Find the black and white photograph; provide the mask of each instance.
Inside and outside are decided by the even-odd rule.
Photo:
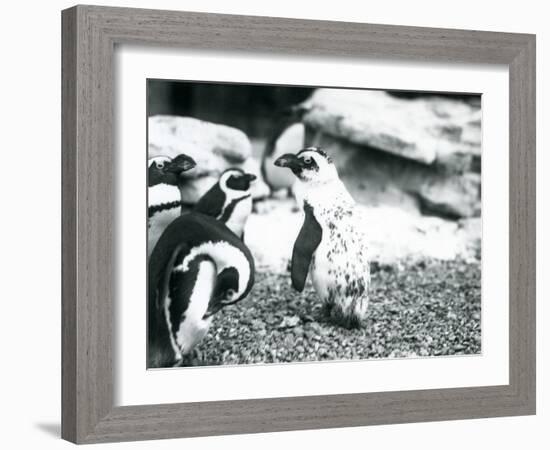
[[[2,96],[3,292],[2,449],[67,450],[69,445],[93,445],[95,449],[272,450],[301,449],[334,450],[349,444],[384,450],[538,450],[548,441],[550,417],[549,345],[550,249],[550,175],[550,126],[550,31],[544,2],[501,3],[464,0],[454,7],[436,0],[364,2],[105,0],[97,4],[31,0],[5,3],[1,32],[3,44]]]
[[[482,111],[480,94],[201,82],[180,80],[147,79],[147,157],[143,160],[147,176],[147,284],[147,368],[342,361],[389,358],[418,358],[478,355],[482,353],[481,300],[481,206]]]

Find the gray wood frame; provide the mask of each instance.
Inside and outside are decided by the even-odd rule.
[[[81,443],[265,432],[394,423],[535,414],[535,39],[534,35],[319,21],[87,6],[76,6],[62,12],[62,175],[63,238],[62,253],[62,438]],[[510,383],[500,386],[250,400],[114,407],[112,357],[114,284],[113,239],[113,214],[115,206],[113,187],[114,140],[113,135],[113,54],[115,45],[127,43],[238,51],[260,51],[269,54],[306,54],[327,57],[379,58],[495,64],[505,64],[509,67],[510,96]]]

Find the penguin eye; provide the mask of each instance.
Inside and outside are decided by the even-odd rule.
[[[312,161],[311,157],[307,156],[303,158],[305,159],[304,160],[305,164],[309,165],[309,163],[310,165]]]
[[[164,162],[157,162],[156,165],[157,169],[162,170],[164,167]]]

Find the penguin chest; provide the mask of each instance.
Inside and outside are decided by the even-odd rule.
[[[187,308],[179,318],[180,321],[175,333],[172,337],[174,346],[176,353],[182,356],[189,354],[201,341],[207,333],[211,324],[212,318],[203,319],[208,309],[209,302],[213,292],[217,273],[215,265],[210,262],[204,262],[200,264],[194,284],[191,288],[191,292]],[[169,310],[166,315],[169,316]],[[168,301],[168,309],[170,304]]]
[[[312,260],[310,267],[310,276],[316,292],[322,300],[327,300],[330,294],[341,281],[339,275],[345,264],[343,260],[344,255],[335,253],[331,244],[328,239],[323,239],[314,254]]]
[[[313,256],[310,268],[310,275],[316,291],[323,300],[333,300],[346,297],[360,297],[366,294],[370,277],[370,268],[366,241],[361,231],[357,229],[351,218],[343,218],[337,223],[331,219],[323,225],[323,237]]]
[[[248,218],[252,211],[252,198],[248,197],[235,203],[228,215],[226,222],[226,226],[238,236],[240,237],[243,235],[245,226]],[[227,209],[231,208],[230,205]]]
[[[154,211],[148,220],[148,229],[147,233],[148,239],[148,255],[150,255],[154,247],[160,236],[169,224],[181,214],[181,199],[179,189],[175,186],[164,184],[160,184],[148,187],[148,202],[149,214]]]
[[[181,325],[177,337],[178,343],[181,350],[181,355],[183,356],[187,355],[200,343],[207,333],[211,325],[212,317],[202,320],[203,318],[193,317],[191,318],[186,318]]]
[[[170,223],[181,215],[181,209],[179,206],[156,212],[148,221],[148,254],[150,255],[153,249],[161,235]]]

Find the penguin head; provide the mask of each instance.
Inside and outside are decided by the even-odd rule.
[[[336,168],[329,155],[317,147],[310,147],[302,150],[295,154],[285,154],[278,158],[274,163],[276,166],[289,168],[301,182],[323,183],[332,181],[338,179],[338,174]]]
[[[243,298],[244,294],[238,296],[239,284],[239,271],[234,267],[226,267],[217,275],[215,288],[203,319],[206,319],[220,311],[223,307],[234,304]]]
[[[159,156],[148,159],[148,186],[150,187],[159,184],[165,184],[173,186],[177,186],[180,180],[180,175],[196,166],[195,161],[187,155],[183,154],[179,154],[173,159],[166,156]]]
[[[228,197],[233,197],[249,192],[252,183],[256,178],[254,174],[247,173],[240,169],[236,168],[231,168],[226,170],[222,173],[218,182],[221,189]]]
[[[242,238],[245,226],[252,209],[252,203],[251,184],[256,179],[255,175],[243,171],[237,168],[231,168],[224,171],[218,180],[210,189],[199,201],[195,207],[196,211],[209,216],[214,217],[224,223],[229,229]]]

